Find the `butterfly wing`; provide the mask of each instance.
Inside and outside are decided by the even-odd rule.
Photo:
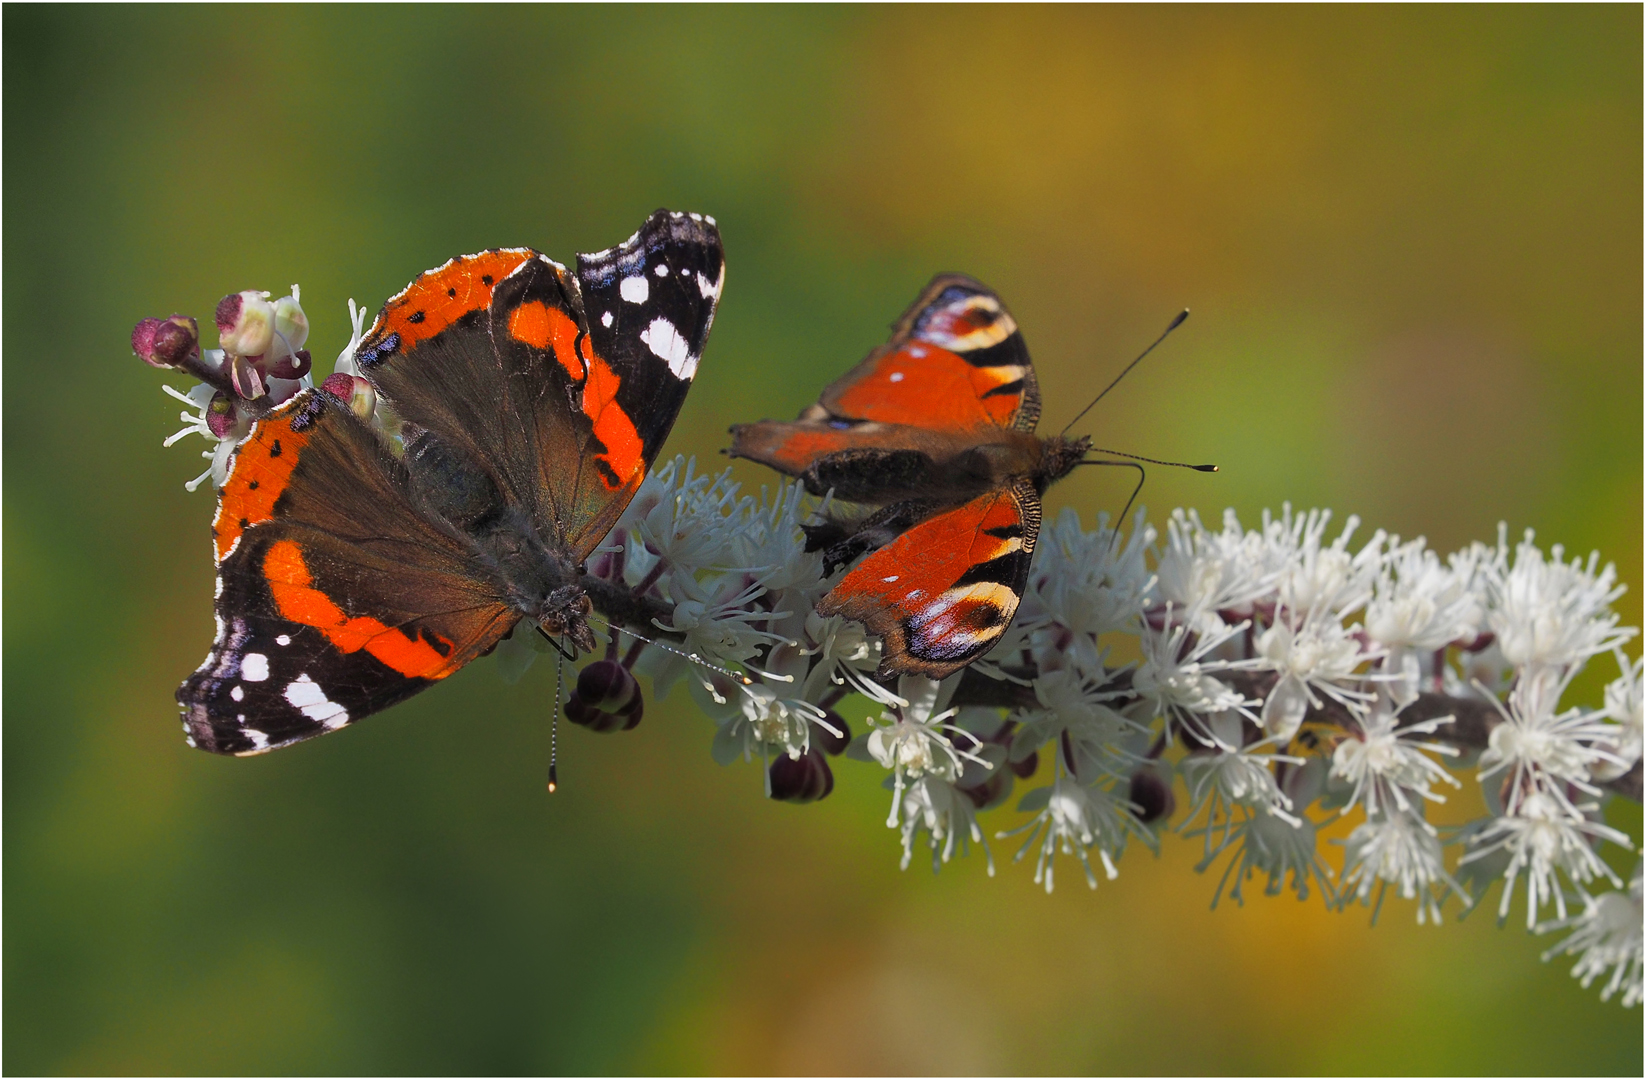
[[[1040,397],[1029,354],[1014,319],[994,292],[967,275],[947,274],[936,276],[894,326],[892,339],[822,391],[819,401],[793,422],[766,421],[734,427],[731,455],[756,460],[791,475],[800,475],[822,457],[867,449],[920,451],[937,458],[1003,430],[1032,433],[1039,417]]]
[[[309,389],[258,422],[232,457],[213,527],[217,566],[216,637],[206,661],[176,692],[190,743],[217,753],[255,754],[331,731],[402,700],[452,673],[496,644],[518,618],[492,582],[474,577],[472,547],[419,514],[408,497],[404,469],[379,438],[334,396]]]
[[[587,320],[586,376],[579,404],[602,448],[578,474],[568,498],[583,522],[570,536],[581,558],[609,532],[661,449],[685,400],[711,329],[725,277],[724,251],[714,219],[702,215],[658,210],[627,242],[593,255],[578,255],[576,278]]]
[[[1008,628],[1025,588],[1040,522],[1041,504],[1033,485],[1025,480],[1006,490],[991,492],[918,523],[867,557],[818,603],[819,613],[858,620],[884,639],[885,653],[880,674],[920,674],[939,680],[985,654]]]
[[[637,489],[679,413],[709,332],[723,281],[723,256],[716,224],[706,217],[658,211],[625,244],[579,259],[576,273],[526,248],[464,256],[421,276],[386,305],[356,351],[357,362],[404,420],[431,432],[463,455],[467,467],[487,470],[507,502],[522,507],[550,541],[580,561],[600,541]]]

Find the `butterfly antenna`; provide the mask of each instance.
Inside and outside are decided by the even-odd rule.
[[[1149,463],[1173,467],[1180,467],[1202,472],[1219,472],[1219,467],[1214,464],[1194,464],[1174,462],[1151,458],[1120,451],[1093,447],[1090,452],[1103,453]],[[1121,464],[1116,462],[1085,461],[1080,464]]]
[[[624,633],[637,640],[682,658],[701,667],[724,675],[741,685],[747,686],[753,684],[753,680],[742,673],[711,663],[695,653],[689,653],[671,646],[659,640],[648,638],[626,627],[616,625],[589,615],[590,620],[606,627],[614,633]]]
[[[1122,526],[1131,507],[1134,503],[1144,484],[1147,475],[1142,465],[1134,461],[1082,460],[1079,465],[1109,466],[1135,468],[1139,473],[1139,479],[1121,513],[1116,520],[1116,525],[1111,531],[1109,551],[1112,552]]]
[[[556,669],[557,673],[555,701],[551,723],[551,756],[548,773],[547,791],[553,794],[558,788],[557,765],[557,748],[558,723],[563,693],[563,657],[557,657]]]
[[[1190,311],[1185,307],[1172,321],[1159,337],[1137,356],[1102,392],[1066,425],[1060,434],[1064,434],[1100,401],[1139,363],[1185,321]]]

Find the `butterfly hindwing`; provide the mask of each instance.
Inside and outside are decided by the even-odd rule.
[[[928,517],[870,554],[818,603],[818,613],[857,619],[885,640],[885,655],[881,674],[921,674],[939,680],[985,654],[1008,628],[1025,588],[1040,522],[1041,502],[1032,483],[1024,480],[1007,489],[986,493],[963,505]]]
[[[408,492],[404,470],[377,436],[340,401],[322,390],[307,390],[259,422],[235,452],[213,527],[218,564],[217,635],[206,661],[178,690],[185,728],[195,745],[220,753],[257,753],[341,727],[416,693],[492,647],[518,618],[492,582],[475,576],[469,547],[418,512]]]

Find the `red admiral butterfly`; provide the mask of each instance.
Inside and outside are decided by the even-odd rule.
[[[658,210],[627,243],[578,258],[575,274],[531,249],[500,249],[457,258],[420,276],[384,306],[354,354],[364,376],[404,422],[401,454],[325,388],[306,390],[259,421],[234,453],[213,524],[217,565],[216,638],[205,663],[176,692],[190,744],[217,753],[256,754],[336,729],[410,697],[490,650],[523,618],[587,651],[594,646],[581,565],[619,517],[647,473],[682,406],[708,336],[724,280],[722,244],[713,218]]]
[[[1035,436],[1041,401],[1030,357],[1014,319],[994,292],[968,276],[938,275],[895,325],[892,339],[835,382],[794,422],[765,421],[732,427],[731,456],[750,458],[802,479],[810,493],[881,507],[853,527],[832,522],[808,527],[808,550],[822,550],[829,570],[873,551],[818,603],[818,612],[858,620],[884,639],[885,655],[879,674],[949,675],[986,653],[1008,628],[1025,589],[1041,518],[1041,497],[1049,484],[1071,472],[1090,448],[1090,439]]]

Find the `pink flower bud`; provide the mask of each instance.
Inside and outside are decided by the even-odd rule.
[[[230,373],[231,381],[236,393],[245,400],[254,400],[267,394],[267,384],[263,373],[259,368],[257,362],[261,357],[250,357],[238,354],[231,354]]]
[[[371,383],[363,377],[341,373],[334,373],[323,382],[322,389],[343,400],[357,416],[364,420],[369,420],[375,408],[375,391]]]
[[[189,317],[175,314],[167,319],[147,318],[138,323],[132,333],[132,347],[134,352],[147,363],[157,368],[173,368],[198,354],[198,329],[196,321]]]
[[[206,423],[213,436],[220,439],[231,437],[241,425],[241,420],[232,398],[226,393],[220,391],[215,393],[205,409]]]
[[[274,339],[275,307],[267,301],[265,293],[250,290],[224,297],[216,307],[215,318],[220,337],[220,345],[227,353],[258,357],[267,351]]]
[[[789,802],[804,803],[820,800],[832,792],[834,784],[832,772],[823,754],[813,747],[796,759],[781,754],[769,767],[771,798]]]
[[[306,341],[309,330],[309,324],[296,296],[285,296],[274,302],[273,328],[283,338],[292,350],[301,350]]]

